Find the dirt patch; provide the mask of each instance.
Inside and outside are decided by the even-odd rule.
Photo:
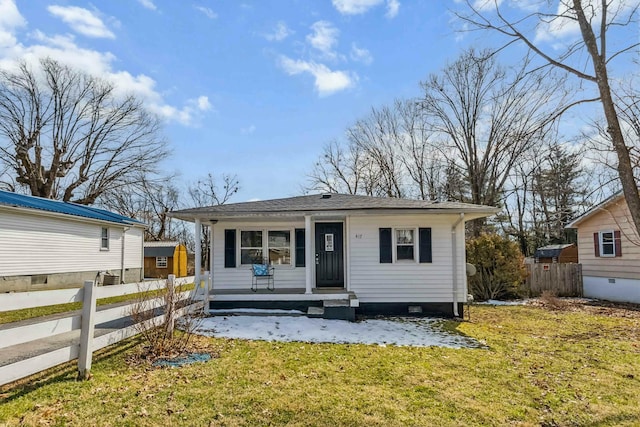
[[[555,311],[583,312],[595,315],[599,315],[611,317],[632,318],[640,318],[640,304],[622,303],[600,300],[595,300],[580,298],[557,298],[553,299],[547,298],[530,299],[527,304],[540,307],[550,310]],[[561,301],[560,305],[556,300]]]

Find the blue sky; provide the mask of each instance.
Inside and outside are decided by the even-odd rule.
[[[69,0],[0,0],[0,67],[18,58],[32,59],[48,55],[114,81],[124,91],[134,92],[165,121],[165,133],[174,154],[162,167],[180,173],[183,185],[211,172],[237,174],[242,188],[233,201],[285,197],[300,194],[308,173],[327,142],[341,138],[346,128],[367,114],[371,107],[391,104],[394,99],[420,95],[419,81],[437,71],[469,44],[481,44],[488,41],[486,34],[463,37],[454,30],[460,28],[448,8],[457,6],[454,0],[122,0],[97,1]]]
[[[117,84],[149,100],[149,106],[165,118],[165,131],[174,155],[163,167],[180,172],[184,183],[211,172],[237,174],[242,187],[235,201],[299,195],[307,174],[326,143],[341,136],[350,124],[367,114],[371,107],[390,103],[394,98],[419,95],[419,81],[438,69],[460,49],[445,1],[343,0],[274,0],[270,1],[200,0],[189,1],[159,0],[115,0],[99,2],[55,0],[0,0],[0,64],[17,56],[32,57],[46,54],[68,61],[92,73],[109,75]]]

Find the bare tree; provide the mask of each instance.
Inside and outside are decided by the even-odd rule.
[[[509,43],[520,41],[547,64],[594,85],[598,93],[597,97],[577,99],[573,104],[589,101],[599,101],[603,109],[607,125],[606,129],[617,158],[617,172],[636,229],[640,235],[640,195],[638,191],[638,182],[635,178],[630,154],[620,122],[619,113],[611,86],[610,69],[613,60],[631,51],[640,45],[636,37],[630,37],[618,31],[637,22],[639,3],[635,2],[607,0],[560,0],[556,7],[555,2],[540,2],[535,6],[528,3],[528,7],[516,10],[507,9],[513,3],[494,0],[480,1],[465,0],[467,12],[456,15],[478,29],[494,31],[510,39]],[[553,50],[557,45],[546,47],[537,36],[537,31],[566,27],[572,25],[578,27],[580,36],[558,52]],[[592,67],[592,73],[585,66],[585,57],[588,66]],[[612,44],[615,49],[612,53],[608,50]],[[586,56],[581,54],[586,51]]]
[[[207,176],[196,181],[194,185],[189,186],[188,193],[190,197],[189,205],[199,207],[206,206],[221,205],[226,203],[237,193],[240,188],[240,184],[237,175],[223,174],[221,177],[221,184],[211,172]],[[202,238],[200,242],[194,242],[201,245],[202,265],[205,266],[209,265],[209,253],[207,249],[210,245],[211,239],[209,227],[203,224],[201,231]]]
[[[112,84],[61,64],[53,59],[42,59],[37,70],[33,70],[26,62],[19,63],[17,70],[0,70],[0,162],[9,169],[0,179],[7,184],[13,180],[33,195],[91,205],[103,193],[129,184],[139,176],[155,171],[159,162],[167,155],[166,144],[160,136],[159,120],[146,111],[141,101],[132,96],[118,97]]]
[[[461,168],[470,191],[470,198],[467,202],[492,206],[500,205],[503,188],[515,165],[532,146],[541,142],[554,118],[555,107],[562,102],[562,92],[558,91],[559,81],[547,74],[526,72],[526,65],[511,70],[501,66],[490,52],[471,49],[463,53],[440,73],[431,75],[422,85],[424,90],[422,106],[444,155]],[[478,236],[484,223],[477,221],[472,229],[473,236]]]

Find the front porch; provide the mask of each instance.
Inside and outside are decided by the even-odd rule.
[[[272,291],[265,289],[260,289],[256,292],[246,289],[224,289],[220,290],[214,289],[209,292],[209,308],[218,310],[246,308],[267,309],[286,309],[302,311],[310,317],[321,317],[327,319],[355,320],[355,310],[359,305],[359,301],[354,292],[347,291],[343,288],[314,288],[311,293],[306,293],[306,288],[290,288],[288,289],[276,289]]]

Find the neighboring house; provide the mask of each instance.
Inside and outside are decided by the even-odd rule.
[[[534,258],[536,263],[578,263],[578,252],[577,245],[573,244],[556,244],[554,245],[549,245],[535,249]]]
[[[101,271],[128,282],[140,281],[143,277],[143,234],[145,225],[133,219],[100,209],[77,204],[0,191],[0,292],[80,287],[85,280],[94,280]]]
[[[195,222],[196,242],[202,225],[209,225],[213,231],[211,265],[204,268],[213,271],[210,308],[251,307],[300,307],[318,305],[331,306],[347,299],[354,310],[364,314],[426,312],[462,316],[462,308],[467,296],[465,252],[465,221],[495,215],[497,208],[468,204],[333,194],[324,194],[188,209],[170,213],[172,217]],[[274,267],[275,291],[269,292],[263,288],[254,293],[250,291],[252,280],[251,265],[264,259]],[[196,253],[196,276],[200,271],[200,254]]]
[[[187,276],[187,251],[185,246],[177,242],[157,241],[144,242],[144,265],[145,277],[150,278],[167,278],[169,274],[173,274],[177,277],[183,277]]]
[[[582,265],[584,296],[615,301],[640,303],[640,240],[630,215],[624,196],[620,193],[613,196],[567,225],[567,228],[576,228],[578,233],[578,245],[579,261]]]

